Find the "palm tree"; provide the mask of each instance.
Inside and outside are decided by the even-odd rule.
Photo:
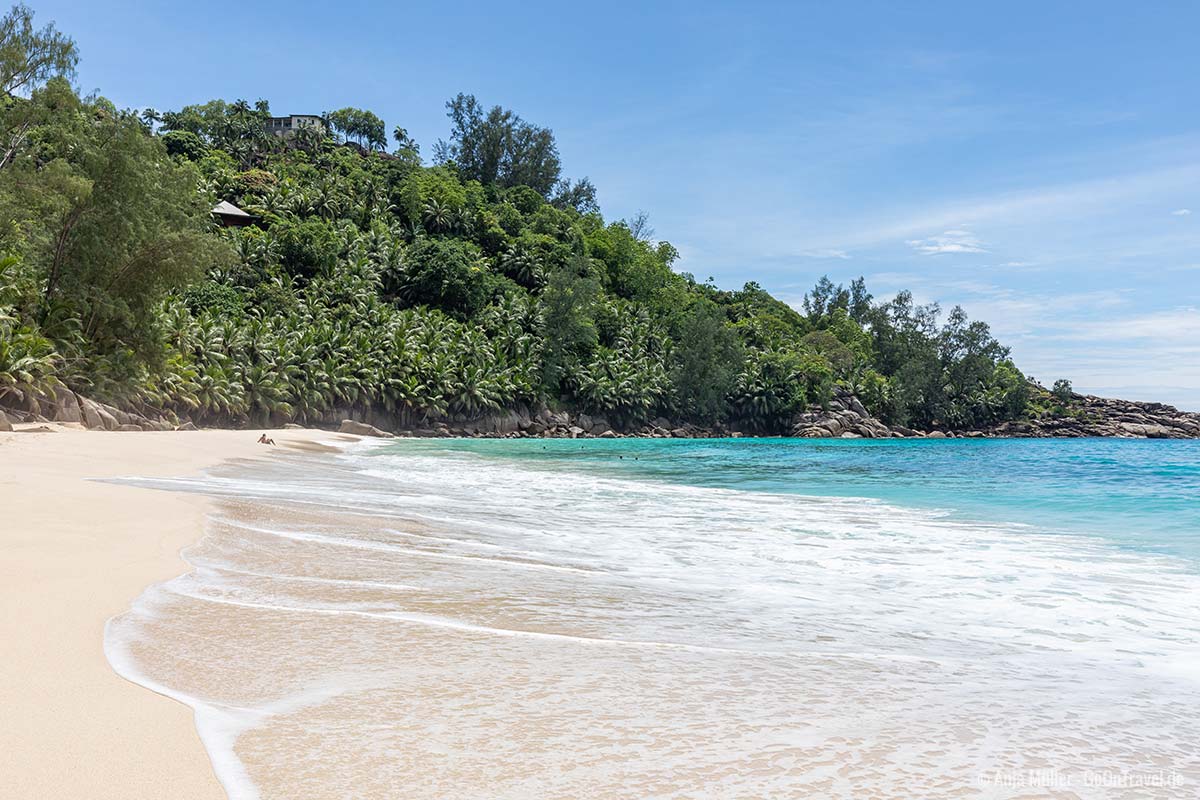
[[[22,397],[28,392],[53,392],[60,384],[56,375],[61,359],[52,342],[32,327],[0,324],[0,399],[10,395]]]
[[[431,233],[444,233],[452,229],[454,218],[454,211],[435,198],[430,198],[423,207],[422,220],[426,229]]]
[[[545,275],[544,270],[532,254],[517,245],[510,245],[500,257],[500,267],[503,272],[529,288],[538,288],[545,284]]]
[[[306,126],[295,130],[287,140],[294,147],[311,153],[315,153],[322,149],[326,141],[326,137],[323,131],[315,126]]]

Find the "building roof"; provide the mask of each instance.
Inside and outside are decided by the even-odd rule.
[[[211,213],[215,215],[250,219],[254,216],[226,201],[222,200],[213,208]]]

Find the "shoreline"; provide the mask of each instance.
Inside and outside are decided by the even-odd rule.
[[[256,444],[254,431],[143,432],[140,436],[103,436],[73,426],[53,425],[50,432],[27,430],[0,434],[0,502],[5,522],[0,528],[0,601],[7,654],[0,667],[0,705],[7,710],[0,729],[0,765],[8,798],[50,797],[220,799],[226,797],[200,739],[192,708],[119,677],[104,655],[104,633],[107,620],[125,610],[149,586],[189,571],[179,552],[202,538],[210,498],[102,482],[106,479],[133,475],[149,477],[190,475],[233,459],[261,459],[273,451]],[[272,431],[280,447],[319,448],[318,440],[339,436],[322,430]]]
[[[463,797],[526,798],[623,797],[662,788],[695,797],[796,795],[908,797],[972,791],[978,775],[1048,761],[1082,770],[1138,770],[1143,763],[1186,764],[1196,689],[1179,670],[1191,624],[1179,615],[1200,588],[1193,570],[1162,570],[1161,561],[1042,529],[955,518],[871,491],[827,499],[787,493],[798,477],[819,470],[841,485],[851,472],[820,468],[836,462],[869,470],[863,481],[896,476],[893,450],[869,461],[813,460],[814,448],[784,446],[793,456],[693,445],[722,481],[694,486],[694,457],[645,458],[613,474],[572,463],[581,443],[558,442],[563,461],[530,464],[521,455],[542,453],[538,442],[460,449],[432,443],[383,447],[377,458],[292,458],[233,464],[187,488],[219,495],[207,536],[185,556],[202,568],[147,594],[111,628],[143,677],[216,714],[199,729],[233,797],[339,797],[351,785],[364,797]],[[1013,462],[989,458],[983,470],[966,442],[945,472],[977,493],[961,499],[968,509],[1014,472]],[[1123,726],[1130,682],[1157,686],[1138,707],[1153,709]],[[1044,478],[1062,467],[1020,442],[1011,448]],[[748,458],[768,485],[744,492]],[[939,481],[928,461],[910,474]],[[1055,484],[1058,497],[1078,494],[1080,486]],[[874,718],[853,712],[859,702],[881,711]],[[1104,466],[1104,447],[1081,446]],[[1124,462],[1138,476],[1139,446]],[[918,447],[934,463],[949,451]],[[663,442],[647,444],[660,455],[677,450]],[[1008,713],[1024,701],[1033,718]],[[600,462],[616,457],[600,442]],[[843,777],[828,783],[825,764]]]
[[[1045,638],[1083,630],[1126,599],[1113,577],[1152,589],[1163,577],[1153,562],[1091,557],[1083,550],[1079,581],[1057,589],[1117,587],[1073,611],[1062,631],[1047,622],[1039,593],[1065,575],[1062,539],[1012,537],[988,524],[947,527],[940,515],[892,513],[902,523],[882,532],[857,501],[813,505],[806,496],[707,492],[684,481],[679,491],[633,484],[606,517],[578,516],[619,537],[576,536],[557,514],[584,499],[612,501],[611,491],[589,496],[589,474],[507,483],[512,463],[429,464],[418,452],[362,470],[296,452],[329,452],[358,438],[311,430],[280,430],[275,449],[255,444],[258,430],[109,437],[60,432],[0,434],[0,549],[9,657],[1,701],[11,712],[0,739],[7,797],[223,798],[264,797],[337,797],[350,784],[367,796],[390,796],[402,781],[414,798],[452,794],[526,797],[528,773],[546,779],[546,797],[624,797],[631,779],[651,786],[669,780],[707,797],[713,758],[735,766],[728,776],[765,795],[765,785],[848,797],[806,777],[809,764],[841,763],[849,787],[875,786],[882,796],[906,797],[936,784],[912,784],[914,762],[941,785],[971,786],[972,775],[1023,756],[1026,727],[988,711],[1031,696],[1046,709],[1066,698],[1075,718],[1046,717],[1063,734],[1055,758],[1076,759],[1073,730],[1097,738],[1114,723],[1103,710],[1121,702],[1121,670],[1146,668],[1133,662],[1105,666],[1099,698],[1073,693],[1075,670],[1095,664],[1067,644],[1055,671],[1012,674],[1009,648],[1045,655]],[[1098,647],[1128,641],[1130,654],[1163,655],[1157,631],[1171,629],[1172,597],[1187,597],[1197,586],[1188,576],[1138,605],[1148,614],[1088,640]],[[1020,574],[1033,572],[1028,604],[995,646],[994,636],[922,633],[925,618],[946,616],[960,633],[1020,593],[987,576]],[[1113,754],[1095,767],[1134,770],[1145,754],[1177,761],[1195,721],[1167,704],[1156,728],[1179,734],[1151,752],[1140,749],[1146,733],[1113,739]],[[734,606],[704,603],[728,569],[779,588]],[[757,761],[762,748],[708,731],[735,731],[769,724],[775,741],[794,750],[797,768]],[[915,740],[842,714],[842,699],[864,697],[919,731]],[[611,743],[623,774],[563,770],[582,761],[576,745],[597,731]],[[954,751],[960,730],[981,720],[1014,746],[1001,753]],[[133,605],[142,616],[117,635],[148,680],[127,679],[104,634]],[[947,667],[945,692],[932,694],[936,720],[925,716],[929,672],[945,664],[971,663],[974,675]],[[504,484],[514,518],[493,529],[488,488]],[[182,492],[102,481],[133,476],[188,479]],[[811,537],[826,537],[844,571],[809,557]],[[648,553],[649,581],[625,579],[632,554]],[[622,523],[651,507],[665,514],[653,528]],[[815,687],[813,717],[797,718],[793,701]],[[857,769],[881,745],[907,756]],[[343,500],[361,489],[353,524],[342,524]],[[691,747],[644,750],[647,731],[659,742],[691,741]],[[881,612],[856,618],[858,597],[876,598]],[[696,696],[739,686],[719,704],[697,703]],[[894,582],[897,564],[934,582]],[[974,687],[1006,692],[999,706],[987,706]],[[792,542],[797,514],[809,519],[805,540]],[[146,588],[187,572],[165,593]],[[194,544],[200,570],[179,553]],[[442,501],[413,510],[413,497]],[[554,524],[553,547],[540,530]],[[645,630],[648,613],[663,622]],[[362,730],[378,735],[364,748]]]
[[[1117,438],[1200,439],[1200,412],[1188,412],[1160,403],[1124,400],[1072,394],[1071,408],[1043,409],[1012,419],[961,428],[937,423],[923,431],[874,417],[853,392],[837,387],[826,404],[810,404],[784,425],[761,429],[747,428],[735,421],[707,423],[661,417],[639,423],[626,423],[576,409],[555,411],[546,406],[536,409],[523,405],[495,409],[472,417],[463,415],[415,420],[412,413],[382,412],[369,406],[325,411],[306,423],[312,429],[369,437],[460,438],[770,438],[781,437],[826,439],[1013,438]],[[0,409],[0,432],[12,421],[23,424],[55,422],[78,423],[89,429],[133,432],[223,430],[231,428],[198,428],[194,420],[147,412],[149,417],[102,404],[68,391],[54,397],[27,397],[24,409]],[[266,420],[262,427],[272,430],[295,428],[294,420],[286,419]]]

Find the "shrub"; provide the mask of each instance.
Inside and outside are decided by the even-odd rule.
[[[473,244],[459,240],[434,238],[422,238],[405,251],[402,269],[385,274],[385,290],[409,304],[439,307],[456,316],[465,318],[477,313],[489,300],[494,292],[494,281],[478,248]]]
[[[171,131],[163,134],[162,139],[167,151],[170,155],[183,157],[191,161],[198,161],[208,155],[208,149],[198,135],[189,131]]]
[[[1051,393],[1060,404],[1066,405],[1071,401],[1073,393],[1073,387],[1069,380],[1059,378],[1053,385]]]
[[[277,239],[281,265],[287,273],[307,280],[321,274],[329,274],[335,268],[341,248],[340,241],[329,224],[321,220],[311,219],[279,228]]]

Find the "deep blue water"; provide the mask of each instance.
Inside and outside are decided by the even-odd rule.
[[[472,453],[486,458],[519,463],[524,469],[567,470],[704,487],[805,495],[873,498],[895,505],[941,510],[961,518],[1027,524],[1048,532],[1099,536],[1124,549],[1181,556],[1200,562],[1200,441],[1097,439],[876,440],[817,440],[769,438],[704,440],[636,439],[604,440],[436,440],[396,443],[407,451]]]

